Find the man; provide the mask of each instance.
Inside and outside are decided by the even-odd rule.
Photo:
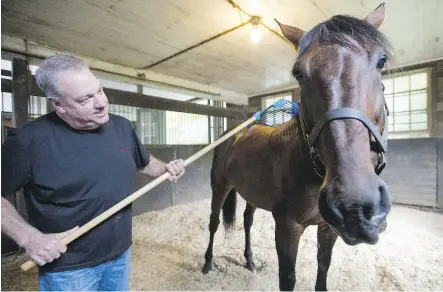
[[[130,122],[125,118],[108,113],[109,107],[107,98],[100,83],[83,61],[68,55],[55,55],[44,60],[36,73],[36,81],[56,110],[10,132],[2,146],[2,231],[13,239],[39,267],[39,290],[129,290],[130,250],[132,243],[132,215],[130,204],[65,247],[60,240],[80,226],[88,222],[132,193],[137,169],[147,176],[157,177],[168,171],[171,175],[169,180],[176,180],[185,173],[183,160],[175,160],[166,164],[150,155],[140,142]],[[25,221],[3,195],[24,189],[30,224]]]

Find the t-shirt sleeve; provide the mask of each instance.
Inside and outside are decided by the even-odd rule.
[[[131,128],[132,146],[133,144],[132,150],[134,158],[137,168],[142,168],[148,165],[150,161],[150,155],[146,148],[143,146],[134,129],[131,124]]]
[[[2,145],[1,155],[2,159],[1,166],[1,192],[3,197],[6,194],[16,192],[23,188],[29,180],[30,170],[30,165],[26,150],[21,144],[17,135],[13,130],[5,140],[5,141]]]

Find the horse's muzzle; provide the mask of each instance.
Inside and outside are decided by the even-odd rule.
[[[340,186],[339,188],[335,186],[323,188],[320,192],[319,203],[319,210],[322,217],[345,242],[347,245],[353,245],[361,243],[374,244],[378,242],[379,234],[385,230],[386,226],[386,217],[390,211],[391,205],[390,196],[386,186],[379,178],[377,182],[358,190],[355,185],[351,186]],[[327,190],[344,190],[341,192],[335,191],[335,192]]]

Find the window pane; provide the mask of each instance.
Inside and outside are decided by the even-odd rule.
[[[408,91],[409,89],[409,76],[404,76],[402,77],[398,77],[394,79],[394,91],[397,92],[401,92]]]
[[[426,130],[427,128],[427,123],[419,123],[415,124],[411,124],[411,130],[417,131],[420,130]]]
[[[411,116],[411,124],[416,123],[427,123],[427,114],[425,113],[412,113]]]
[[[393,79],[391,78],[387,79],[386,79],[382,81],[385,87],[385,91],[384,92],[385,94],[389,94],[393,93]]]
[[[408,131],[409,129],[409,124],[395,124],[394,127],[394,131]]]
[[[411,109],[412,111],[417,110],[422,110],[427,108],[427,94],[425,93],[414,93],[416,94],[411,94]]]
[[[268,107],[274,103],[274,98],[266,98],[265,101],[265,108],[266,108]]]
[[[285,100],[292,101],[292,96],[291,95],[288,95],[284,96],[278,99],[284,99]]]
[[[394,97],[394,110],[396,113],[401,112],[409,111],[409,97],[407,92],[406,94],[396,95]]]
[[[2,92],[2,111],[7,112],[12,112],[12,97],[11,93],[7,92]]]
[[[409,124],[410,120],[409,115],[409,113],[404,113],[402,114],[398,114],[394,115],[394,121],[395,125],[404,124]]]
[[[388,132],[393,132],[394,130],[394,129],[393,125],[388,125]]]
[[[410,76],[411,87],[411,91],[412,90],[422,89],[427,87],[427,73],[418,73],[420,74],[415,74]]]
[[[11,61],[2,59],[1,62],[1,69],[9,71],[12,71],[12,63]]]
[[[47,114],[47,107],[46,98],[42,97],[41,96],[40,102],[40,106],[42,115],[45,114]]]

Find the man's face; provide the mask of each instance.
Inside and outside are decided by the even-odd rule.
[[[62,118],[75,129],[86,130],[96,129],[106,123],[109,119],[108,113],[109,109],[107,96],[106,96],[100,83],[93,73],[88,69],[84,69],[79,71],[69,70],[63,72],[58,75],[58,81],[63,93],[63,97],[59,98],[59,103],[55,105],[57,111]]]

